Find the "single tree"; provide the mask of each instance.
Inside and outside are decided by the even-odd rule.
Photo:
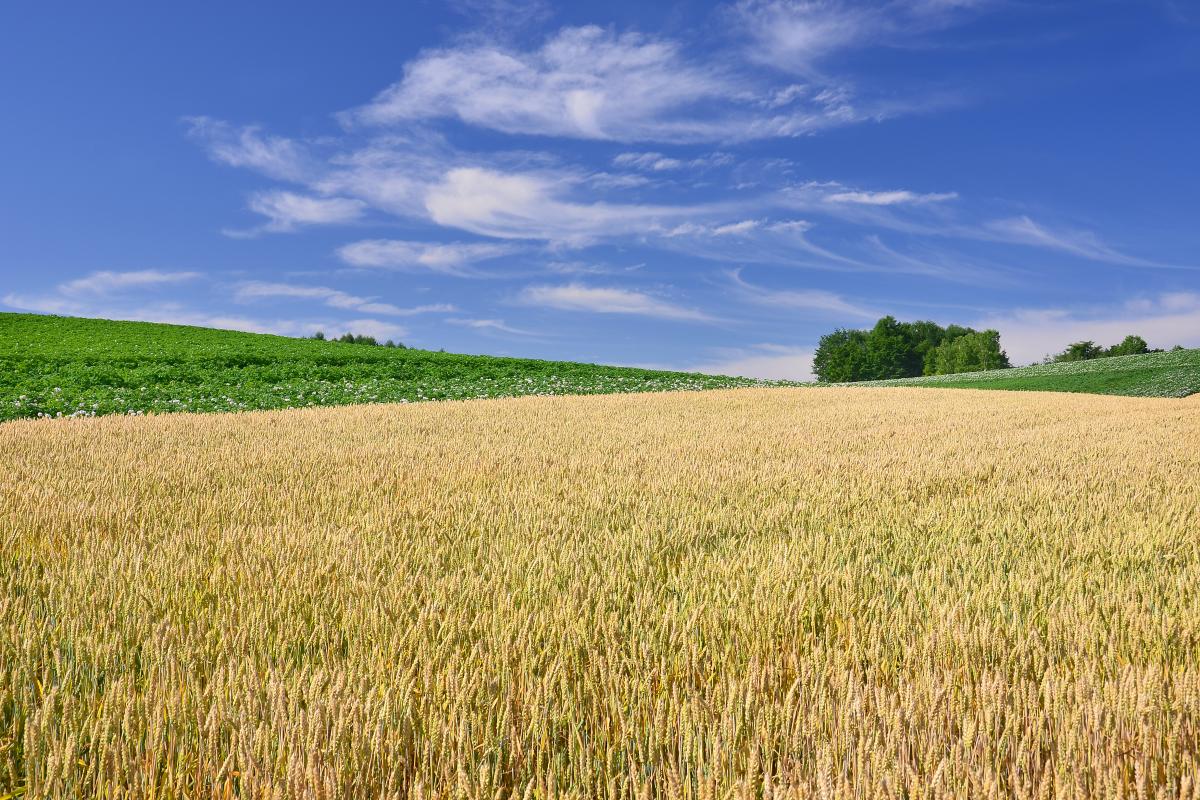
[[[1107,350],[1105,356],[1118,356],[1138,354],[1144,354],[1150,352],[1149,347],[1145,339],[1136,335],[1129,335],[1119,344],[1115,345]]]
[[[1072,343],[1062,352],[1051,358],[1055,362],[1071,362],[1088,360],[1103,357],[1105,350],[1093,341],[1088,340]]]

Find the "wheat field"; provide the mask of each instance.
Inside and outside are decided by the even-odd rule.
[[[506,400],[211,415],[12,422],[0,426],[0,797],[245,798],[1200,797],[1200,401],[921,389],[751,389],[704,393]]]

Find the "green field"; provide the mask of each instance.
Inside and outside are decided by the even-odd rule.
[[[0,420],[17,418],[203,411],[228,411],[471,398],[714,389],[776,384],[751,379],[562,362],[467,355],[311,340],[173,325],[3,313],[0,317]]]
[[[1200,392],[1200,349],[1193,349],[1096,359],[1085,361],[1044,364],[1001,370],[856,383],[855,386],[925,386],[943,388],[967,388],[1073,392],[1152,397],[1182,397]]]
[[[579,363],[479,356],[321,341],[184,326],[20,314],[0,313],[0,419],[189,411],[229,411],[533,395],[559,395],[707,389],[801,384]],[[1136,396],[1180,397],[1200,392],[1200,351],[1195,349],[972,373],[857,383],[853,386],[918,386],[1079,392]]]

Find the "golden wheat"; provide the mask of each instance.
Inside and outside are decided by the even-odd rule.
[[[0,793],[39,797],[465,798],[534,797],[1200,797],[1200,403],[1180,401],[918,389],[829,389],[511,400],[227,415],[9,423],[0,429]]]

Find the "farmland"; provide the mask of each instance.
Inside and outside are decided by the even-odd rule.
[[[724,388],[769,385],[752,379],[526,359],[487,357],[337,343],[184,326],[0,313],[0,419],[208,411],[237,411],[355,404],[542,395],[585,394]]]
[[[1061,394],[829,388],[510,399],[228,414],[11,421],[0,432],[0,797],[274,797],[1195,797],[1200,762],[1200,401]]]
[[[1200,392],[1200,348],[1114,357],[1072,362],[1041,364],[1018,368],[880,381],[860,382],[858,386],[912,386],[1074,392],[1151,397],[1182,397]]]

